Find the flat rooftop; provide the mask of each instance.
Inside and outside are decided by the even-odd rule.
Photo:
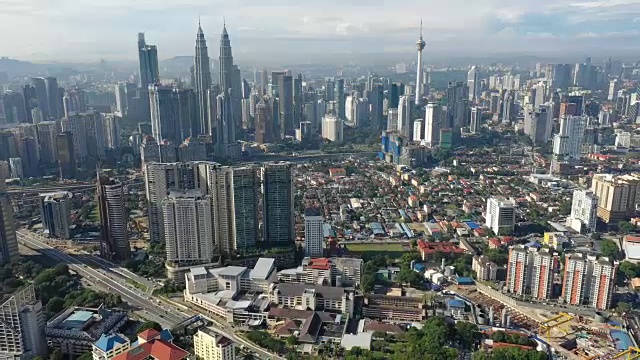
[[[68,330],[74,330],[78,331],[83,330],[86,324],[94,317],[94,313],[90,311],[82,310],[75,311],[59,324],[58,328]]]

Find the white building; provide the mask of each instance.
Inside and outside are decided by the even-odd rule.
[[[118,260],[123,261],[129,259],[131,250],[129,240],[128,222],[129,218],[128,210],[125,204],[125,198],[124,185],[119,181],[108,177],[103,174],[99,174],[97,188],[97,196],[98,210],[100,215],[101,229],[101,256],[109,260]]]
[[[426,105],[425,111],[424,130],[425,132],[424,139],[426,146],[433,147],[438,145],[440,140],[440,130],[442,125],[443,115],[442,109],[440,105],[435,103],[431,103]]]
[[[554,270],[558,260],[558,257],[547,249],[542,249],[533,254],[531,277],[531,297],[538,300],[545,300],[550,298],[552,294]]]
[[[587,118],[579,116],[567,116],[560,119],[560,123],[559,132],[554,135],[553,144],[553,150],[554,160],[556,163],[560,162],[575,163],[580,160],[585,129]]]
[[[552,112],[548,105],[540,105],[534,108],[530,107],[525,109],[524,132],[535,144],[545,144],[551,137],[553,125]]]
[[[344,123],[342,119],[338,119],[337,117],[333,115],[328,114],[323,117],[322,122],[322,137],[331,141],[335,142],[339,142],[343,141],[343,129]]]
[[[567,220],[567,225],[578,232],[588,232],[590,233],[595,231],[597,222],[598,199],[591,190],[574,190],[570,217]]]
[[[470,133],[477,133],[482,125],[482,120],[483,108],[476,106],[475,106],[471,108],[470,128],[469,129]],[[470,91],[470,95],[471,97],[471,93]]]
[[[486,256],[477,256],[477,255],[473,257],[472,264],[472,269],[476,274],[476,279],[483,281],[492,281],[496,280],[498,266],[493,262],[489,260]]]
[[[21,158],[10,158],[9,161],[11,172],[11,178],[23,179],[24,177],[23,163]]]
[[[515,223],[515,208],[516,204],[514,200],[501,197],[490,197],[487,201],[486,214],[485,212],[486,226],[490,228],[496,235],[509,234],[513,232]]]
[[[166,247],[167,261],[180,264],[189,264],[208,263],[213,257],[215,252],[214,247],[212,206],[210,197],[197,190],[178,191],[174,190],[162,202],[164,229],[164,235]]]
[[[399,100],[398,111],[398,124],[397,131],[402,135],[409,139],[413,139],[412,133],[413,129],[412,116],[412,110],[414,105],[411,100],[409,96],[400,96]]]
[[[313,258],[322,257],[324,254],[324,234],[323,229],[324,219],[319,208],[307,208],[304,213],[305,237],[305,241],[304,245],[305,251],[305,256]]]
[[[70,199],[72,195],[70,192],[61,192],[40,194],[41,219],[44,233],[49,237],[64,239],[70,239]]]
[[[398,128],[398,109],[394,108],[390,108],[392,109],[388,109],[387,116],[387,131],[394,132],[396,132]]]
[[[581,253],[572,253],[565,258],[565,264],[561,298],[568,304],[577,306],[586,305],[599,310],[605,310],[610,307],[615,287],[615,279],[617,264],[605,257],[599,258]]]
[[[525,246],[515,246],[510,249],[507,265],[506,291],[510,293],[521,296],[527,293],[531,283],[531,275],[533,255]]]
[[[38,356],[45,357],[48,352],[47,343],[45,338],[44,329],[46,322],[44,310],[40,301],[36,299],[35,291],[33,285],[30,285],[4,298],[6,299],[0,304],[0,359],[11,360],[30,360]]]
[[[194,346],[194,353],[197,358],[203,360],[235,360],[236,358],[235,344],[228,338],[216,332],[211,328],[201,328],[194,336],[193,340]]]
[[[278,274],[278,282],[283,283],[325,284],[339,287],[348,286],[357,286],[361,280],[361,274],[363,270],[363,263],[362,259],[350,258],[311,258],[307,257],[302,260],[301,266],[294,268],[281,270]]]
[[[417,119],[414,121],[413,130],[413,141],[419,142],[424,139],[424,131],[423,127],[424,121],[421,119]]]
[[[118,355],[125,353],[131,349],[131,341],[124,335],[116,333],[109,334],[103,334],[93,345],[92,352],[93,360],[111,360]]]
[[[617,147],[623,148],[627,148],[631,147],[631,141],[632,135],[628,132],[619,132],[616,134],[615,145]]]

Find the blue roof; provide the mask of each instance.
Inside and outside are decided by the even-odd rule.
[[[468,221],[464,223],[472,230],[476,230],[474,229],[480,228],[480,226],[474,222],[472,221]]]
[[[540,248],[541,246],[538,242],[534,241],[532,241],[525,245],[528,247],[531,247]]]
[[[60,325],[60,327],[65,329],[72,330],[81,330],[88,321],[92,319],[93,315],[93,312],[84,310],[76,310],[70,315],[65,319],[64,319]]]
[[[172,342],[174,338],[169,329],[163,329],[160,334],[160,339],[165,341]]]
[[[611,330],[610,333],[611,336],[614,340],[617,350],[622,351],[626,350],[631,347],[633,346],[633,342],[630,337],[629,334],[623,331],[617,330]]]
[[[448,307],[459,308],[464,308],[465,306],[465,305],[464,301],[457,299],[449,299],[447,303]]]
[[[96,341],[95,346],[104,352],[108,352],[112,350],[118,346],[116,345],[120,345],[128,343],[128,339],[121,336],[117,334],[111,334],[107,335],[103,333],[100,338]]]
[[[457,280],[457,284],[462,285],[470,285],[474,284],[474,282],[472,278],[468,277],[458,277]]]

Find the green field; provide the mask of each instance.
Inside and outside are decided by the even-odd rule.
[[[406,245],[408,248],[408,244],[397,243],[389,244],[365,243],[353,243],[349,244],[344,244],[349,250],[352,253],[361,255],[365,259],[376,255],[387,256],[391,258],[401,257],[405,250]]]

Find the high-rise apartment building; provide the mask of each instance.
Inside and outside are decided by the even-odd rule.
[[[322,122],[322,137],[331,141],[335,142],[339,142],[343,141],[343,136],[344,121],[333,115],[328,114],[323,117]]]
[[[587,119],[586,117],[578,116],[565,116],[560,119],[559,132],[553,136],[553,163],[563,163],[574,164],[578,163],[581,157],[582,147]]]
[[[292,164],[285,162],[278,162],[276,163],[267,163],[262,168],[263,218],[263,241],[271,245],[288,245],[292,243],[294,239],[294,212],[293,181]]]
[[[593,191],[577,189],[573,193],[572,204],[570,217],[567,220],[567,225],[576,231],[584,233],[585,232],[591,233],[595,231],[597,223],[598,203],[599,203],[598,198]]]
[[[485,212],[486,224],[496,235],[510,234],[513,232],[515,223],[515,208],[516,204],[514,200],[501,197],[490,197],[487,201],[486,214]]]
[[[508,292],[518,296],[528,295],[537,300],[546,300],[552,298],[553,292],[553,283],[554,275],[558,266],[558,256],[547,249],[536,250],[535,248],[529,248],[519,245],[511,248],[509,252],[507,267],[507,276],[506,287]]]
[[[167,261],[183,265],[190,265],[210,262],[216,252],[214,244],[214,229],[211,198],[197,189],[187,190],[188,191],[176,190],[170,191],[169,195],[161,201],[164,229],[164,238],[166,247]]]
[[[562,289],[562,298],[566,304],[579,306],[586,305],[599,310],[605,310],[610,307],[615,287],[615,278],[617,265],[607,258],[599,258],[581,253],[573,253],[566,256]]]
[[[537,145],[541,145],[546,144],[551,137],[551,133],[553,128],[553,121],[552,112],[548,106],[544,105],[540,105],[535,108],[530,107],[525,109],[524,130],[525,135],[529,136],[533,143]]]
[[[42,224],[45,235],[52,238],[66,239],[70,239],[70,198],[71,194],[67,192],[62,191],[60,192],[48,193],[40,194],[40,204]]]
[[[260,196],[260,180],[257,168],[249,167],[232,168],[232,177],[231,196],[233,209],[232,214],[232,224],[233,234],[231,246],[232,250],[244,250],[255,247],[259,234],[259,224],[258,220]]]
[[[305,241],[304,246],[305,252],[305,256],[313,258],[323,257],[324,253],[324,234],[323,229],[324,219],[319,208],[306,208],[304,214],[304,221]]]
[[[215,332],[212,328],[201,328],[194,336],[193,341],[195,354],[198,359],[207,360],[236,360],[236,356],[235,345],[231,340],[220,334]]]
[[[47,86],[46,82],[44,78],[33,78],[31,79],[33,90],[33,97],[35,105],[34,108],[38,108],[41,112],[43,119],[48,120],[50,119],[50,115],[49,104],[47,93]],[[31,113],[31,107],[27,112]]]
[[[36,297],[35,290],[32,284],[4,298],[0,306],[0,359],[15,360],[31,360],[37,357],[45,357],[48,352],[44,330],[46,323],[45,312],[41,302]]]
[[[598,199],[598,206],[597,215],[607,224],[611,223],[616,224],[621,220],[625,220],[631,217],[635,214],[640,194],[640,175],[636,174],[619,175],[603,174],[597,174],[593,176],[591,191]]]
[[[57,160],[57,153],[56,138],[60,131],[58,123],[54,122],[42,122],[37,124],[37,129],[38,139],[40,150],[40,160],[45,164],[54,164]]]
[[[18,246],[15,229],[13,207],[7,192],[5,178],[0,177],[0,265],[5,265],[11,262],[18,260],[19,257]]]
[[[553,294],[553,287],[554,271],[558,266],[558,256],[552,253],[547,249],[541,249],[533,254],[531,277],[531,297],[537,300],[546,300],[551,298]]]
[[[128,222],[129,216],[125,203],[125,196],[123,184],[102,174],[98,174],[97,185],[97,201],[100,218],[101,236],[101,256],[108,260],[121,261],[128,260],[131,252],[129,243]]]
[[[68,118],[72,113],[83,113],[87,111],[87,104],[86,93],[81,89],[76,88],[65,92],[63,99],[63,103],[64,113],[60,115],[63,115]],[[116,92],[116,102],[118,99],[118,92]],[[126,98],[122,100],[126,101]]]
[[[409,96],[403,96],[405,95],[399,97],[398,114],[398,122],[397,129],[400,133],[402,135],[409,139],[413,139],[413,121],[412,112],[414,104],[412,102]]]
[[[507,264],[507,269],[506,290],[510,293],[521,296],[525,295],[530,287],[532,262],[533,258],[532,253],[525,246],[515,246],[510,249]]]
[[[196,97],[193,89],[181,89],[169,86],[153,85],[149,87],[150,107],[152,130],[152,135],[157,141],[168,140],[177,144],[182,143],[187,137],[194,136],[200,133],[200,125],[197,114],[196,107]]]

